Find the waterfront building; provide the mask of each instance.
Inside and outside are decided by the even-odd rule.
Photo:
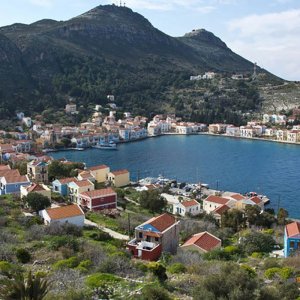
[[[152,261],[158,260],[162,253],[163,252],[168,252],[174,254],[176,253],[179,242],[179,223],[173,215],[165,213],[157,217],[152,218],[146,222],[140,225],[135,228],[135,238],[128,243],[127,246],[132,255],[136,258]]]
[[[176,133],[179,134],[187,135],[193,133],[193,127],[186,124],[180,124],[182,125],[177,125],[176,128]]]
[[[289,224],[288,223],[285,227],[284,234],[284,256],[286,257],[290,256],[299,252],[300,248],[300,223],[298,222],[294,222]]]
[[[108,180],[113,186],[118,187],[122,187],[126,186],[130,184],[130,174],[128,170],[124,169],[124,170],[113,171],[108,173],[107,178]]]
[[[102,183],[106,182],[108,175],[110,171],[110,168],[106,165],[97,165],[99,166],[94,166],[89,168],[88,170],[95,179],[97,182]]]
[[[181,246],[181,249],[186,250],[197,251],[200,253],[205,253],[210,251],[221,247],[221,239],[218,238],[210,233],[206,231],[196,234],[195,234],[189,239]]]
[[[111,188],[107,188],[105,189],[95,190],[81,193],[79,196],[79,202],[81,206],[93,211],[97,211],[107,209],[116,209],[117,207],[117,193]]]
[[[208,214],[212,213],[214,210],[221,206],[226,205],[230,207],[232,207],[232,202],[236,202],[235,201],[225,198],[218,196],[210,195],[210,196],[203,200],[203,210]]]
[[[73,204],[72,205],[62,206],[63,207],[49,208],[45,209],[39,212],[39,215],[43,218],[44,222],[46,225],[50,225],[54,223],[58,223],[62,224],[66,223],[75,225],[80,227],[84,227],[85,216],[84,212],[82,210],[79,206],[80,205]]]
[[[300,130],[290,130],[288,131],[287,132],[287,141],[293,143],[295,143],[300,142]]]
[[[278,141],[286,141],[287,137],[287,130],[277,130],[276,135]]]
[[[240,136],[240,128],[238,127],[232,126],[228,126],[226,129],[226,135],[230,136],[234,136],[236,137]]]

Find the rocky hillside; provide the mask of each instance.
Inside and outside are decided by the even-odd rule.
[[[72,96],[83,109],[94,103],[105,104],[107,92],[115,94],[119,105],[138,113],[161,112],[163,106],[174,108],[172,101],[178,96],[176,91],[185,88],[194,88],[189,81],[190,75],[213,71],[223,74],[244,73],[252,73],[253,64],[231,51],[221,40],[205,30],[198,30],[178,38],[171,37],[153,27],[147,19],[128,8],[111,5],[97,7],[88,12],[64,22],[59,22],[52,20],[42,20],[29,25],[17,24],[0,28],[0,78],[4,84],[0,84],[0,118],[4,118],[18,109],[39,112],[49,109],[61,109]],[[259,68],[258,73],[264,73],[268,82],[281,80]],[[173,96],[169,97],[171,89]]]

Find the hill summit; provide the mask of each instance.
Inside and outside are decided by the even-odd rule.
[[[176,99],[176,91],[181,84],[189,84],[189,75],[211,71],[223,73],[252,72],[253,64],[230,50],[220,39],[204,29],[195,30],[182,37],[172,37],[155,28],[146,18],[126,7],[120,7],[113,5],[102,5],[67,21],[42,20],[28,25],[16,24],[0,28],[0,80],[4,83],[0,87],[0,118],[4,118],[14,113],[16,108],[31,112],[40,112],[46,109],[61,109],[72,96],[83,108],[94,103],[105,104],[106,93],[114,93],[122,106],[140,113],[149,113],[155,111],[162,111],[167,107],[172,108],[172,104],[168,103],[170,89],[172,89]]]

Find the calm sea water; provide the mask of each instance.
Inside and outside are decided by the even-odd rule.
[[[54,158],[64,157],[70,160],[84,162],[89,166],[100,164],[108,164],[112,170],[127,168],[131,173],[132,179],[162,175],[166,177],[186,182],[197,182],[208,183],[212,188],[243,193],[247,191],[255,191],[268,196],[271,201],[270,207],[277,209],[278,205],[287,209],[291,217],[300,218],[300,146],[293,145],[219,137],[199,135],[195,136],[163,136],[142,141],[118,145],[119,151],[107,151],[95,149],[91,149],[84,151],[72,151],[53,153]]]

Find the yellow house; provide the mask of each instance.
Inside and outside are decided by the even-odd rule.
[[[105,182],[110,171],[110,168],[108,166],[104,165],[98,165],[100,166],[95,166],[88,169],[93,177],[94,177],[96,181],[100,183]]]
[[[121,170],[110,172],[108,175],[108,181],[113,185],[116,187],[121,187],[126,186],[130,184],[130,174],[128,170],[124,169],[125,170]]]
[[[40,184],[32,183],[31,185],[27,186],[21,186],[20,191],[21,195],[21,199],[25,197],[30,193],[37,193],[45,196],[51,199],[51,191],[46,185],[42,184]]]
[[[87,180],[78,181],[74,180],[74,181],[69,183],[68,185],[69,193],[70,198],[72,202],[76,202],[77,203],[79,199],[79,194],[86,192],[91,191],[95,189],[94,185],[91,181]]]
[[[43,161],[33,160],[27,164],[27,174],[30,179],[36,182],[42,182],[47,183],[48,181],[48,165],[47,163]]]

